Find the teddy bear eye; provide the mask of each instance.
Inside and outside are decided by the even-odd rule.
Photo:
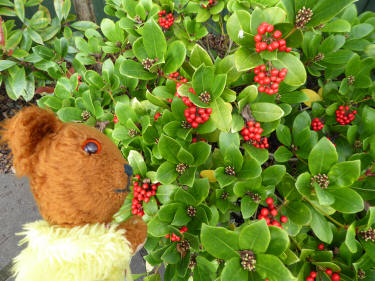
[[[83,150],[91,155],[92,154],[96,154],[100,153],[101,149],[101,146],[99,142],[93,139],[90,139],[86,140],[82,147]]]

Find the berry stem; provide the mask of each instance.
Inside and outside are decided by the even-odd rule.
[[[296,247],[300,252],[302,251],[301,247],[297,244],[299,243],[294,239],[295,238],[289,235],[290,240],[291,240]]]
[[[116,101],[115,101],[111,91],[107,91],[107,92],[110,96],[114,104],[115,105],[116,105]]]
[[[310,205],[316,209],[318,211],[324,216],[338,226],[345,229],[349,229],[347,228],[349,227],[339,222],[317,206],[310,200],[306,197],[303,197],[303,201],[304,200],[310,203]]]
[[[298,29],[294,26],[292,30],[286,35],[284,39],[286,39],[292,35],[292,34]]]

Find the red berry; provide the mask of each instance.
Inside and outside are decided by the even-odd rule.
[[[272,25],[268,25],[266,30],[269,34],[270,33],[274,31],[274,26]]]
[[[282,224],[283,223],[287,223],[288,222],[288,218],[285,216],[281,216],[280,220]]]
[[[278,212],[276,209],[272,209],[271,212],[272,217],[273,216],[277,216]]]
[[[315,279],[310,276],[306,278],[306,281],[315,281],[313,280]]]
[[[338,273],[334,273],[331,278],[332,281],[340,281],[341,278],[339,274]]]
[[[115,116],[113,119],[113,121],[116,125],[119,121],[116,115]]]
[[[325,247],[324,244],[323,245],[322,243],[318,245],[318,249],[320,250],[324,250]]]
[[[314,271],[313,270],[310,274],[310,275],[312,278],[316,278],[317,277],[317,273]]]
[[[269,214],[269,210],[267,208],[263,208],[261,211],[261,213],[263,216],[267,216]]]
[[[274,201],[273,198],[269,197],[266,199],[266,203],[269,205],[273,204]]]
[[[273,33],[273,37],[276,39],[277,39],[281,38],[282,34],[279,30],[277,30]]]
[[[263,37],[259,34],[257,34],[257,36],[256,34],[254,38],[255,42],[261,42],[262,38]]]
[[[328,268],[328,270],[327,268],[325,272],[327,273],[325,274],[332,275],[333,272],[332,269]]]
[[[257,28],[258,34],[262,35],[265,34],[266,30],[266,28],[265,27],[261,25],[262,26],[260,26]]]

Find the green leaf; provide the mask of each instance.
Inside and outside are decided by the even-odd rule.
[[[8,60],[0,60],[0,71],[3,71],[17,64],[17,62]]]
[[[14,0],[14,4],[15,12],[19,19],[23,22],[24,22],[25,17],[24,0]]]
[[[76,29],[81,31],[85,31],[89,29],[97,29],[98,27],[98,25],[93,22],[89,21],[74,21],[70,26]]]
[[[289,127],[286,126],[282,124],[280,124],[276,129],[276,131],[277,137],[280,142],[286,146],[290,146],[292,142],[292,138],[291,133]]]
[[[286,162],[293,157],[293,155],[291,151],[287,148],[285,146],[281,146],[275,151],[274,156],[276,161],[279,162]]]
[[[85,74],[85,81],[92,86],[93,86],[98,89],[102,89],[105,85],[105,84],[102,77],[96,72],[91,70],[88,70]]]
[[[173,243],[165,250],[165,251],[161,257],[164,262],[170,264],[175,264],[179,263],[181,259],[181,255],[177,252],[176,247],[177,244]]]
[[[162,31],[159,25],[157,25],[153,20],[152,22],[148,22],[144,24],[143,31],[143,36],[142,34],[143,42],[144,46],[147,53],[148,57],[152,59],[157,58],[160,60],[164,59],[164,55],[166,51],[167,47],[167,45],[166,40]]]
[[[160,153],[164,159],[176,164],[181,162],[177,159],[178,152],[180,151],[181,146],[177,141],[172,138],[165,135],[162,135],[159,140],[158,144]]]
[[[330,189],[326,190],[328,191],[335,197],[335,201],[332,205],[331,208],[332,207],[336,210],[343,213],[356,213],[362,211],[364,207],[364,202],[361,196],[355,191],[349,188],[339,188],[335,189]]]
[[[351,33],[353,38],[356,39],[360,39],[365,37],[371,33],[374,29],[374,26],[368,23],[362,23],[352,27],[352,31]]]
[[[322,174],[326,174],[330,169],[338,160],[338,156],[335,148],[332,142],[327,139],[328,138],[323,137],[313,148],[310,153],[308,159],[308,163],[310,171],[313,175]]]
[[[211,146],[208,144],[204,142],[197,142],[195,143],[194,143],[189,146],[189,150],[192,154],[193,155],[195,160],[193,165],[199,167],[199,166],[204,164],[207,160],[210,155],[211,151]]]
[[[193,48],[191,52],[190,59],[190,63],[193,67],[198,68],[202,63],[206,66],[212,66],[213,64],[210,56],[209,55],[200,45],[196,44]]]
[[[132,78],[136,78],[144,80],[150,80],[156,78],[156,74],[152,73],[148,72],[150,71],[145,70],[141,63],[136,62],[132,60],[124,60],[120,65],[120,72],[121,74]]]
[[[157,170],[157,180],[163,184],[170,184],[175,181],[178,175],[177,171],[176,170],[176,165],[169,162],[163,162],[165,163],[161,164]]]
[[[58,118],[64,122],[81,121],[82,117],[81,118],[82,110],[77,108],[71,107],[62,107],[57,113]]]
[[[252,115],[255,117],[256,121],[261,122],[271,122],[277,120],[279,120],[284,114],[283,110],[277,105],[272,103],[258,102],[259,103],[254,103],[250,105]]]
[[[249,196],[246,196],[241,199],[241,213],[244,219],[247,219],[251,217],[255,212],[258,206],[258,204],[253,201]]]
[[[362,123],[365,130],[365,132],[363,132],[367,135],[370,135],[375,133],[375,109],[372,108],[368,106],[365,106],[362,112]]]
[[[194,158],[192,154],[188,151],[182,147],[180,147],[180,149],[177,154],[177,158],[179,162],[180,163],[184,163],[190,165],[194,162]]]
[[[350,32],[351,28],[351,26],[349,22],[343,19],[339,19],[326,24],[321,30],[324,32]]]
[[[235,42],[240,45],[250,45],[252,37],[250,33],[250,15],[247,11],[243,10],[237,10],[228,18],[227,25],[227,31],[230,38]]]
[[[26,27],[26,31],[32,40],[33,41],[39,44],[44,45],[43,40],[39,33],[32,29],[33,28],[28,27],[27,29]]]
[[[356,182],[360,175],[361,168],[361,164],[360,160],[357,160],[353,161],[347,161],[338,163],[334,165],[328,173],[329,179],[334,185],[341,186],[346,187],[344,186],[349,186]]]
[[[233,183],[237,180],[236,179],[234,176],[232,176],[225,174],[224,169],[224,167],[220,167],[216,169],[214,174],[216,179],[221,187],[224,187]]]
[[[316,183],[313,184],[319,203],[323,206],[329,206],[334,203],[335,199],[331,194],[324,189],[323,189]]]
[[[240,92],[239,97],[238,95],[239,105],[239,111],[242,111],[244,107],[252,102],[256,99],[258,95],[258,91],[256,86],[255,85],[251,85],[249,86],[248,86]]]
[[[270,232],[267,225],[265,220],[260,220],[256,222],[244,227],[241,231],[239,235],[239,245],[241,249],[248,250],[252,250],[256,253],[264,253],[267,249],[270,242]]]
[[[197,205],[204,201],[207,197],[209,193],[210,187],[209,182],[207,178],[204,178],[200,179],[196,179],[194,182],[193,186],[189,191],[194,197],[196,199],[196,203],[195,204]]]
[[[271,237],[270,243],[267,249],[267,254],[271,254],[276,256],[280,256],[283,252],[287,250],[289,246],[289,238],[287,232],[275,226],[269,226],[269,229]]]
[[[304,203],[296,201],[292,201],[285,207],[286,215],[291,221],[299,225],[305,225],[311,222],[312,216],[310,211],[308,207]]]
[[[273,165],[263,170],[262,174],[263,184],[264,186],[273,185],[275,186],[276,185],[280,182],[286,173],[286,169],[284,165]]]
[[[174,193],[179,187],[175,185],[162,185],[158,187],[156,194],[157,197],[160,202],[160,203],[165,204],[170,202],[172,197]]]
[[[119,27],[118,22],[116,25],[111,19],[105,18],[104,18],[101,23],[100,28],[101,26],[101,30],[106,38],[110,41],[115,43],[118,42],[123,42],[124,38],[124,34],[123,30]]]
[[[345,245],[347,246],[351,253],[355,253],[357,252],[356,235],[356,227],[355,229],[356,222],[354,221],[349,227],[347,230],[345,240]]]
[[[259,65],[263,64],[263,61],[260,55],[254,52],[251,52],[248,48],[242,47],[240,47],[235,53],[235,64],[238,71],[247,71]]]
[[[310,209],[312,217],[310,225],[314,233],[319,239],[320,240],[328,244],[330,244],[331,243],[333,238],[333,234],[332,230],[325,217],[317,211],[314,208],[310,206]]]
[[[243,269],[241,265],[241,261],[239,257],[235,257],[226,262],[226,263],[222,272],[220,280],[225,281],[231,281],[248,280],[248,272]]]
[[[185,46],[182,41],[175,41],[169,45],[168,48],[165,61],[166,61],[164,66],[163,67],[164,72],[167,73],[171,73],[177,71],[181,66],[185,60],[186,54],[186,50]]]
[[[212,262],[208,261],[205,257],[201,256],[197,256],[196,259],[197,264],[194,268],[193,274],[194,281],[212,281],[215,279],[216,275],[216,267]]]
[[[288,72],[284,80],[285,83],[291,86],[300,86],[304,84],[307,76],[305,68],[302,62],[295,56],[291,54],[283,52],[278,52],[276,61],[273,61],[273,65],[277,68],[280,69],[285,68],[289,71]]]
[[[212,120],[215,124],[218,129],[225,132],[229,131],[231,126],[232,118],[231,111],[232,113],[232,107],[230,103],[224,102],[224,100],[220,97],[219,97],[212,102],[212,114],[211,116]]]
[[[254,178],[260,175],[262,171],[260,164],[257,160],[250,156],[248,159],[245,159],[241,170],[238,174],[238,176],[239,178],[244,180]]]
[[[130,165],[133,169],[135,174],[140,174],[143,178],[146,174],[147,170],[146,164],[142,156],[138,151],[132,150],[131,150],[127,158]]]
[[[239,255],[237,251],[239,250],[239,237],[238,233],[233,232],[226,229],[222,227],[215,227],[209,226],[205,224],[202,224],[201,236],[200,235],[203,246],[207,252],[214,256],[214,257],[222,259],[227,260],[233,257],[238,257]]]
[[[201,65],[195,72],[192,78],[192,84],[194,89],[198,96],[205,91],[211,92],[212,87],[214,83],[214,69],[211,67],[207,67],[203,65]]]
[[[269,278],[270,280],[285,281],[296,281],[296,279],[284,265],[278,258],[272,255],[260,254],[256,256],[257,261],[256,265],[256,269],[259,275],[263,278]]]

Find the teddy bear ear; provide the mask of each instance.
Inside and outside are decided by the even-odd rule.
[[[53,111],[39,108],[35,106],[30,106],[23,109],[10,119],[6,119],[0,126],[0,137],[1,135],[0,143],[7,144],[11,151],[13,158],[13,164],[16,170],[16,174],[19,176],[28,175],[32,172],[32,161],[41,149],[40,144],[43,139],[52,134],[56,133],[63,123],[56,117]]]

